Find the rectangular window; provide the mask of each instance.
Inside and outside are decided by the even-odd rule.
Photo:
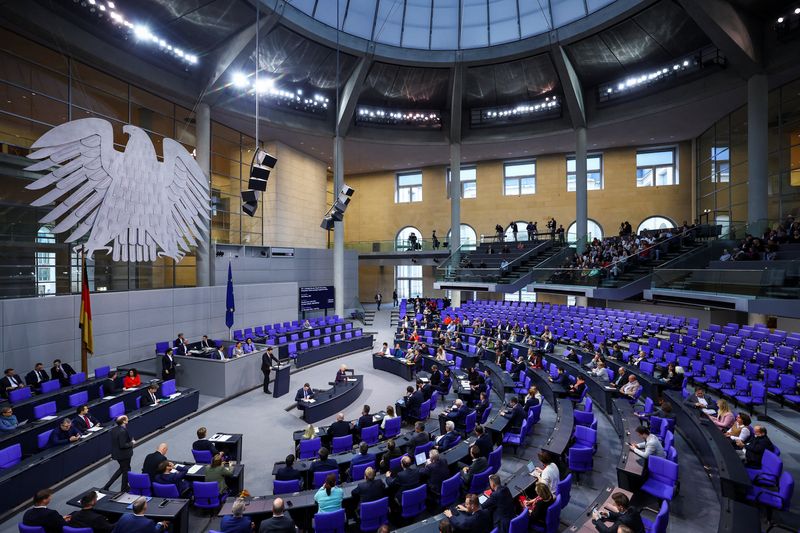
[[[524,162],[512,162],[504,164],[504,195],[509,196],[529,195],[535,194],[536,184],[536,161],[526,161]]]
[[[572,295],[567,295],[567,305],[570,306],[575,306],[576,304],[576,296]]]
[[[637,166],[636,182],[638,187],[646,187],[670,185],[678,185],[678,177],[675,159],[675,149],[660,150],[638,151],[636,156]]]
[[[587,190],[603,190],[602,169],[602,155],[587,155]],[[567,170],[567,191],[572,192],[576,191],[576,164],[574,156],[568,156],[566,160]]]
[[[477,172],[476,167],[472,166],[470,167],[461,167],[460,170],[461,192],[461,198],[476,198],[477,194]],[[450,192],[451,172],[449,167],[446,172],[446,187],[447,197],[450,198]]]
[[[421,265],[397,265],[395,268],[395,286],[397,289],[399,299],[417,297],[422,296],[423,290],[423,274]]]
[[[411,173],[398,173],[396,177],[396,192],[395,203],[401,203],[422,202],[422,172],[413,172]]]
[[[712,182],[719,183],[730,183],[730,156],[729,149],[726,145],[722,147],[712,147],[711,150],[712,174],[711,178]]]
[[[529,302],[536,303],[537,299],[537,295],[534,290],[528,291],[526,287],[515,293],[504,293],[504,301],[521,302]]]

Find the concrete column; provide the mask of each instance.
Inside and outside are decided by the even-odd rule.
[[[340,316],[344,316],[345,303],[344,282],[344,221],[334,223],[334,240],[333,261],[335,300],[335,313]],[[333,155],[334,165],[334,174],[333,201],[337,200],[339,192],[344,184],[343,138],[337,135],[334,139]]]
[[[451,302],[451,307],[456,308],[461,306],[462,298],[462,291],[456,290],[450,290],[451,296],[450,295]]]
[[[759,236],[764,230],[768,215],[768,85],[767,76],[763,74],[757,74],[748,79],[748,177],[748,233]]]
[[[451,248],[451,251],[455,251],[460,245],[460,196],[461,192],[460,171],[461,147],[459,143],[450,144],[450,171],[451,175],[450,188],[451,220],[451,235],[449,240]]]
[[[206,191],[210,194],[210,166],[211,120],[210,106],[204,102],[197,105],[196,118],[196,161],[206,177]],[[210,286],[211,282],[210,278],[214,259],[211,253],[211,245],[210,234],[211,222],[209,218],[208,227],[201,230],[196,251],[196,283],[198,287]],[[209,216],[211,216],[210,205],[207,206]]]
[[[576,150],[575,155],[576,177],[576,237],[578,241],[577,249],[578,253],[582,253],[585,246],[585,239],[587,235],[587,174],[586,151],[586,127],[578,127],[576,130]]]

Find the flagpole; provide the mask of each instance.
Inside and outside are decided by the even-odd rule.
[[[87,345],[83,337],[83,332],[81,329],[81,364],[82,372],[88,375],[88,354]],[[83,298],[83,287],[86,282],[85,277],[87,273],[86,264],[86,252],[85,247],[82,247],[81,254],[82,259],[81,278],[81,288],[82,300]]]

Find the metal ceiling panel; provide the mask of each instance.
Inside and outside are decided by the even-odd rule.
[[[520,103],[546,94],[559,88],[560,84],[557,74],[548,53],[539,55],[511,62],[468,68],[464,88],[464,105],[468,108],[499,106]]]
[[[377,62],[371,68],[364,85],[364,89],[360,95],[359,102],[377,105],[385,105],[396,108],[443,109],[446,104],[446,98],[449,79],[449,69],[408,67]]]

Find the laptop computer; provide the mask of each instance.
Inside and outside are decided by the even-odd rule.
[[[532,460],[528,462],[527,467],[529,474],[533,474],[536,468],[534,461],[533,462]]]
[[[427,460],[426,454],[423,452],[421,452],[415,455],[415,461],[417,466],[424,464]]]

